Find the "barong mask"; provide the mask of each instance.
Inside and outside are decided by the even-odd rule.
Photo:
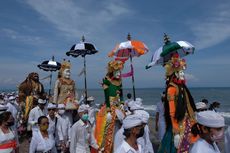
[[[36,82],[40,81],[39,80],[39,76],[38,73],[34,72],[33,72],[29,74],[28,79],[30,79]]]

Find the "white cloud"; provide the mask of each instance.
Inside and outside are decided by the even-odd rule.
[[[211,12],[208,12],[209,14],[207,18],[205,19],[200,20],[196,21],[190,21],[188,24],[190,27],[195,37],[195,41],[194,43],[196,47],[197,45],[197,49],[204,49],[218,44],[230,38],[230,10],[229,5],[221,5]]]
[[[21,33],[21,32],[16,31],[12,29],[6,28],[2,28],[1,30],[0,28],[1,36],[1,37],[5,36],[6,37],[19,42],[23,42],[27,44],[38,44],[43,42],[44,41],[40,38],[42,37],[36,36],[26,35]]]
[[[73,38],[79,37],[79,36],[88,34],[92,35],[101,31],[104,29],[108,28],[108,25],[116,21],[121,18],[127,14],[132,13],[122,1],[118,2],[110,1],[109,0],[105,2],[95,1],[88,2],[81,1],[81,3],[71,0],[65,0],[67,1],[59,0],[38,0],[40,1],[34,0],[27,0],[27,3],[35,10],[40,14],[41,14],[43,18],[51,23],[58,29],[62,31],[67,35]],[[95,3],[103,3],[100,5]]]

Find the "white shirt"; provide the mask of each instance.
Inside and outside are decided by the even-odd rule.
[[[11,112],[12,116],[14,117],[15,121],[17,121],[17,115],[19,110],[18,103],[17,105],[14,101],[13,103],[9,102],[8,102],[6,106],[8,107],[7,111]]]
[[[113,149],[114,147],[114,152],[116,152],[116,150],[120,147],[122,143],[125,138],[125,136],[123,134],[124,130],[123,126],[115,133],[114,141],[114,145]]]
[[[153,147],[151,142],[150,140],[150,136],[149,138],[150,131],[148,125],[146,125],[144,129],[144,133],[143,137],[138,138],[137,140],[138,142],[141,146],[143,150],[143,153],[154,153]]]
[[[90,142],[91,128],[90,126],[85,124],[80,118],[72,127],[71,130],[71,134],[70,149],[70,153],[90,153],[90,149],[89,146]]]
[[[49,121],[49,126],[48,131],[49,133],[54,134],[56,131],[55,123],[56,121],[57,122],[57,118],[55,116],[53,120],[51,119],[49,115],[47,115],[47,117]],[[56,123],[56,124],[57,124],[57,123]]]
[[[57,140],[60,141],[64,140],[67,144],[67,141],[71,140],[70,139],[70,130],[71,124],[69,120],[68,115],[67,117],[64,113],[63,115],[58,115],[57,118],[58,118],[57,121],[56,130],[57,128]]]
[[[213,145],[210,144],[205,140],[201,138],[196,142],[195,142],[189,152],[190,153],[220,153],[220,152],[215,142],[214,141]]]
[[[3,132],[0,127],[0,144],[3,144],[8,142],[12,140],[15,140],[16,139],[15,134],[11,129],[9,132],[10,133],[3,133]],[[12,153],[13,149],[14,148],[9,148],[7,149],[0,149],[0,152],[3,153]]]
[[[37,124],[38,120],[39,117],[42,116],[46,116],[46,112],[45,110],[41,110],[39,106],[34,107],[31,111],[30,110],[28,121],[29,124],[32,125],[32,131],[35,132],[33,131],[38,131],[38,128],[36,124]]]
[[[129,145],[124,139],[121,145],[115,152],[116,153],[142,153],[144,152],[140,149],[142,149],[140,144],[138,144],[138,150],[136,150]]]
[[[164,113],[164,106],[162,102],[158,102],[157,105],[156,112],[159,112],[159,122],[165,122]]]
[[[164,106],[162,102],[158,102],[157,105],[156,112],[160,113],[159,114],[158,127],[158,137],[161,141],[162,140],[166,130],[166,125],[164,115]]]
[[[42,134],[41,133],[39,129],[37,132],[34,132],[30,145],[29,153],[35,153],[37,151],[46,152],[51,150],[52,153],[56,153],[55,141],[53,135],[49,133],[49,137],[47,138],[43,138]]]

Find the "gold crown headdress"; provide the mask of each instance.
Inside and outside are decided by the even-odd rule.
[[[66,69],[70,69],[71,68],[71,64],[69,60],[68,61],[64,59],[63,60],[62,64],[61,62],[61,67],[59,72],[62,74],[62,72]]]
[[[179,53],[176,53],[172,55],[171,60],[170,60],[166,63],[164,67],[165,67],[166,73],[166,77],[170,76],[175,72],[179,72],[177,71],[184,70],[186,67],[186,63],[185,59],[181,59],[178,54]]]
[[[108,72],[110,73],[117,70],[122,70],[124,65],[123,62],[119,61],[115,61],[117,60],[113,61],[110,61],[108,64]]]

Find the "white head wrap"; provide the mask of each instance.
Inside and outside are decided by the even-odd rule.
[[[5,105],[1,105],[0,103],[0,114],[1,114],[7,110],[9,108]]]
[[[197,109],[207,109],[207,105],[203,102],[198,102],[195,104]]]
[[[143,123],[146,123],[147,124],[150,116],[148,112],[144,110],[136,110],[135,109],[134,114],[138,114],[141,118]]]
[[[12,101],[16,99],[16,97],[12,96],[10,96],[9,99],[9,101]]]
[[[46,100],[40,99],[38,99],[38,103],[41,104],[46,104]]]
[[[143,100],[140,98],[136,98],[136,100],[129,103],[130,110],[142,110],[145,108],[141,105],[143,105],[142,102]]]
[[[128,115],[123,121],[123,125],[124,129],[129,129],[142,124],[142,120],[140,116],[141,115],[133,114],[132,115]]]
[[[49,103],[47,107],[47,109],[53,109],[57,108],[55,104],[51,103]]]
[[[115,111],[118,119],[122,122],[125,117],[124,113],[122,111],[118,109],[115,110]]]
[[[78,109],[78,113],[86,111],[88,111],[89,107],[89,105],[83,104],[81,105],[80,105]]]
[[[225,122],[223,117],[218,113],[217,113],[214,111],[204,111],[197,113],[196,118],[198,123],[205,126],[212,128],[216,128],[223,127],[225,126]]]
[[[58,109],[62,109],[66,107],[65,106],[64,104],[58,104]]]

